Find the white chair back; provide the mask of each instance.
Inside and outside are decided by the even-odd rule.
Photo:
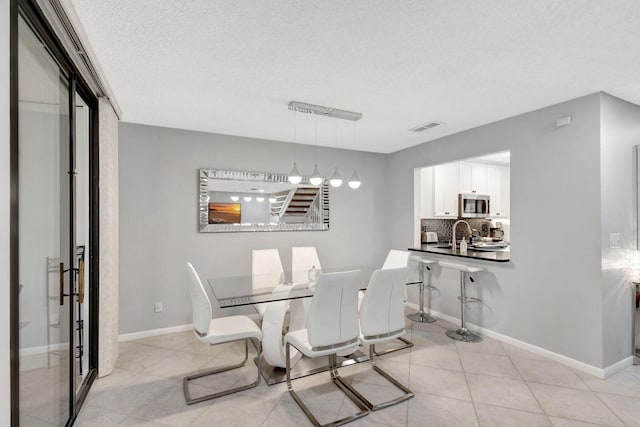
[[[357,297],[361,274],[360,269],[346,272],[320,274],[316,288],[309,311],[307,322],[307,331],[309,343],[314,350],[322,350],[339,344],[344,345],[358,340],[359,334]]]
[[[284,271],[278,249],[263,249],[259,250],[252,250],[252,285],[254,289],[269,287],[271,288],[283,282],[284,278]]]
[[[321,270],[321,265],[315,247],[311,246],[312,247],[292,247],[292,281],[295,283],[307,283],[309,279],[308,274],[308,270],[315,266],[319,270]]]
[[[192,307],[192,321],[194,330],[198,335],[203,336],[207,335],[212,317],[212,309],[211,304],[204,287],[197,272],[191,263],[187,261],[187,269],[190,280],[190,291]]]
[[[404,296],[408,273],[407,267],[399,268],[378,270],[374,271],[367,288],[360,309],[360,326],[363,337],[371,339],[371,337],[392,335],[404,330],[405,325],[404,314]]]
[[[392,269],[406,267],[408,264],[411,253],[408,251],[404,251],[393,249],[391,249],[388,254],[384,263],[381,269]]]

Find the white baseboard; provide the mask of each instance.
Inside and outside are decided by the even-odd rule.
[[[167,334],[181,332],[189,331],[193,329],[193,324],[185,324],[187,325],[182,325],[170,327],[151,330],[122,334],[117,337],[119,342],[134,340],[149,337]]]
[[[602,379],[606,378],[632,365],[634,356],[630,356],[605,368],[600,368],[563,355],[525,342],[497,332],[467,322],[467,328],[472,331],[477,332],[483,335],[545,357],[577,370],[584,372]],[[459,324],[461,319],[431,309],[431,312],[434,316],[454,324]],[[411,308],[418,310],[419,308],[417,304],[407,302],[406,305]]]

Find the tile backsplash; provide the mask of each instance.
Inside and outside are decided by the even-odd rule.
[[[426,232],[437,232],[439,242],[448,242],[452,240],[452,236],[451,234],[453,225],[458,219],[421,219],[422,242],[426,241]],[[472,229],[477,229],[480,233],[481,236],[487,236],[487,234],[482,232],[482,224],[487,222],[487,220],[482,218],[468,218],[464,220],[468,222]],[[456,240],[460,239],[463,237],[468,238],[469,234],[466,226],[462,224],[457,226],[456,235]]]

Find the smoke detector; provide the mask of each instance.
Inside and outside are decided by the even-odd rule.
[[[432,121],[425,123],[411,129],[409,129],[409,131],[414,132],[422,132],[436,127],[442,125],[446,124],[447,123],[436,121]]]

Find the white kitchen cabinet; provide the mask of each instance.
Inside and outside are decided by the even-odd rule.
[[[434,198],[433,211],[433,217],[457,217],[458,205],[457,207],[458,197],[458,163],[454,162],[433,167],[433,192]]]
[[[458,192],[468,194],[472,193],[479,194],[488,194],[488,165],[484,164],[468,162],[459,162],[458,188]]]
[[[428,167],[420,169],[420,218],[430,218],[434,216],[434,196],[433,192],[434,188],[434,172],[433,167]]]
[[[487,165],[487,188],[490,199],[490,217],[495,218],[509,218],[509,213],[510,196],[509,189],[509,167],[507,166]]]

